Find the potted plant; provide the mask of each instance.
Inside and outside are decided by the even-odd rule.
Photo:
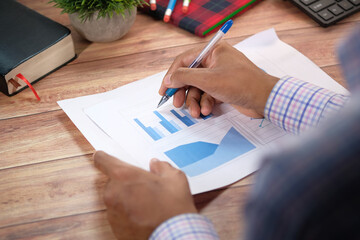
[[[143,0],[52,0],[48,3],[55,3],[55,7],[61,8],[63,13],[68,13],[72,25],[83,37],[90,41],[97,42],[108,42],[116,40],[120,38],[126,34],[134,22],[136,17],[137,7],[147,3]]]

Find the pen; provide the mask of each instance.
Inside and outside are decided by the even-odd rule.
[[[156,0],[150,0],[150,7],[152,11],[155,11],[156,9]]]
[[[202,61],[211,51],[214,47],[221,39],[227,32],[229,30],[233,23],[231,19],[226,22],[210,41],[205,47],[194,61],[190,64],[188,68],[195,68],[199,66]],[[173,96],[178,89],[176,88],[169,88],[161,99],[158,105],[158,108],[166,102],[167,102],[170,97]]]
[[[164,22],[169,22],[170,18],[171,15],[174,9],[176,2],[176,0],[170,0],[168,4],[167,8],[165,12],[164,19],[163,17]]]
[[[190,2],[190,0],[183,0],[183,6],[182,11],[185,15],[188,11],[188,9]]]

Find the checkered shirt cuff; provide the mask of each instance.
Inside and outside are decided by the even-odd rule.
[[[317,126],[319,122],[330,114],[339,110],[345,104],[349,97],[332,92],[328,90],[297,79],[289,76],[285,76],[279,80],[273,89],[267,101],[264,112],[265,118],[277,125],[286,131],[291,133],[298,134],[312,127]]]
[[[209,219],[199,214],[182,214],[169,219],[161,224],[152,234],[149,239],[152,240],[166,240],[170,239],[183,240],[195,239],[212,240],[219,239],[213,225]]]

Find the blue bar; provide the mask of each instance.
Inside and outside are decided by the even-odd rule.
[[[154,111],[154,114],[158,116],[162,121],[160,123],[163,127],[167,129],[171,134],[176,132],[179,130],[174,126],[159,113],[160,112]]]
[[[194,122],[197,123],[198,121],[189,114],[189,112],[184,109],[179,110],[186,116]]]
[[[162,138],[155,130],[150,127],[145,127],[137,118],[133,120],[149,135],[152,139],[156,141]]]
[[[161,138],[165,137],[165,135],[157,128],[155,127],[153,128],[156,133],[161,136]]]
[[[183,117],[178,114],[175,110],[173,110],[169,111],[173,114],[188,127],[193,125],[196,123],[192,121],[189,117],[185,116]]]
[[[169,122],[180,131],[181,129],[182,131],[182,128],[172,120]]]

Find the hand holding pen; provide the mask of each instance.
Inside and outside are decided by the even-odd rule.
[[[204,58],[208,55],[227,32],[230,28],[232,26],[233,22],[232,20],[228,20],[215,35],[205,47],[195,60],[187,67],[190,68],[196,68],[200,65]],[[162,105],[166,102],[167,102],[170,97],[173,96],[178,89],[174,88],[168,88],[165,94],[160,101],[158,105],[159,108]]]
[[[269,95],[274,86],[277,82],[278,78],[271,76],[251,62],[245,55],[224,41],[221,41],[211,50],[209,55],[205,57],[201,64],[201,68],[188,68],[199,53],[204,52],[202,48],[191,49],[177,57],[170,67],[164,78],[158,93],[163,96],[170,91],[176,90],[173,99],[173,105],[178,108],[185,104],[193,118],[197,118],[201,114],[207,116],[213,111],[215,104],[223,102],[230,104],[242,113],[250,117],[259,118],[263,117],[265,105]]]

